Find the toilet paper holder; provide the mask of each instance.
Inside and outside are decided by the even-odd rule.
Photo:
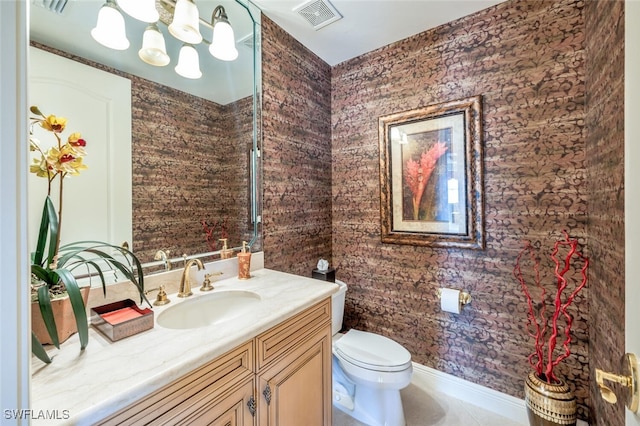
[[[465,305],[471,302],[472,298],[469,292],[465,290],[461,290],[459,294],[459,301],[461,305]],[[442,288],[437,289],[437,294],[438,298],[441,298],[442,292]]]

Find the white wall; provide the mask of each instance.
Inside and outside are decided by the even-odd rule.
[[[28,0],[4,1],[0,2],[0,278],[0,396],[0,424],[28,424],[28,422],[15,418],[10,410],[29,408],[30,338],[28,318],[29,312],[27,231],[26,219],[27,213],[26,202],[28,138],[27,129],[27,85],[26,80],[28,37]]]

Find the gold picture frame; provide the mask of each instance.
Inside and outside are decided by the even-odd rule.
[[[481,249],[485,248],[484,226],[482,115],[482,96],[473,97],[431,105],[410,111],[379,117],[381,209],[381,238],[384,243],[456,248]]]

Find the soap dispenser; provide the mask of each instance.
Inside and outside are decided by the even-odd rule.
[[[237,254],[238,260],[238,279],[247,279],[251,278],[250,273],[250,268],[251,252],[247,250],[247,242],[243,240],[243,246],[241,252]]]
[[[228,259],[233,257],[234,251],[233,249],[229,249],[227,245],[227,238],[218,239],[223,243],[223,247],[220,251],[220,255],[221,259]]]

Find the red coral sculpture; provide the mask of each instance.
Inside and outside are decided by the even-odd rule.
[[[587,269],[590,261],[578,250],[578,240],[570,238],[567,232],[563,231],[565,239],[556,241],[550,257],[555,265],[554,276],[556,280],[555,295],[553,299],[553,310],[547,315],[547,292],[540,279],[540,259],[529,241],[517,257],[513,273],[515,277],[519,282],[524,293],[528,304],[527,329],[530,335],[535,338],[535,350],[527,359],[535,370],[539,378],[550,384],[557,383],[558,379],[554,372],[554,368],[563,360],[570,356],[571,330],[573,319],[567,310],[576,296],[585,286],[587,282]],[[537,304],[533,299],[532,293],[524,278],[521,263],[527,255],[533,265],[534,284],[540,296],[540,300]],[[572,269],[572,261],[581,261],[580,278],[572,276],[567,279],[566,274]],[[554,354],[560,332],[564,333],[564,340],[557,356]],[[557,256],[561,248],[568,251],[563,260]],[[566,321],[564,327],[561,331],[559,321],[563,316]]]
[[[438,160],[447,150],[446,144],[442,142],[437,142],[427,151],[423,152],[419,163],[411,159],[407,160],[404,174],[405,182],[412,194],[413,212],[413,219],[418,220],[420,202],[427,184]]]
[[[201,220],[201,224],[205,233],[205,238],[210,251],[217,251],[217,244],[219,239],[228,238],[228,222],[229,218],[227,216],[226,218],[218,220],[209,224],[203,219]],[[217,229],[220,229],[220,235],[216,237],[215,233]]]

